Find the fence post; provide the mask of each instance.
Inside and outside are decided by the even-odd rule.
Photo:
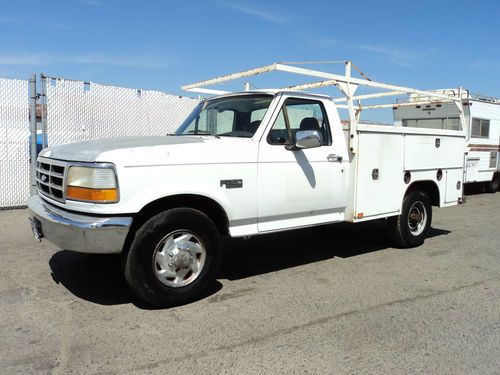
[[[47,90],[47,78],[44,74],[40,74],[41,84],[40,88],[41,90],[40,96],[41,116],[42,143],[42,149],[48,148],[47,131],[47,96],[46,98]]]
[[[36,78],[36,74],[32,74],[29,80],[29,96],[30,130],[31,137],[30,138],[30,195],[36,195],[36,174],[37,152],[37,120],[36,111],[37,97]]]

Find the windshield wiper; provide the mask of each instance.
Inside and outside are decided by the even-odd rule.
[[[206,131],[195,130],[191,130],[186,133],[182,134],[178,134],[181,135],[192,135],[190,134],[199,135],[206,135],[213,136],[217,138],[220,138],[220,136],[214,133]]]

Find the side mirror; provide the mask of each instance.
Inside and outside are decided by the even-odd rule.
[[[295,142],[293,146],[287,149],[296,150],[314,148],[322,146],[322,137],[320,132],[315,130],[304,130],[302,131],[298,131],[295,136]]]

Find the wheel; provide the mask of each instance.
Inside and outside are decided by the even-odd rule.
[[[409,193],[404,199],[401,214],[393,219],[393,240],[396,245],[405,248],[409,248],[419,246],[424,242],[431,224],[432,218],[432,210],[429,195],[424,191],[417,190]]]
[[[124,271],[125,278],[131,289],[138,297],[152,305],[161,307],[177,305],[192,301],[201,295],[211,284],[214,280],[220,263],[221,255],[220,235],[214,223],[204,214],[199,211],[188,208],[175,208],[161,213],[146,221],[138,230],[126,256]]]
[[[499,176],[495,174],[492,179],[487,185],[487,192],[490,193],[494,193],[498,191],[500,186],[500,178]]]

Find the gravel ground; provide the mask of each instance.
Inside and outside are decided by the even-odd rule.
[[[80,254],[58,249],[47,241],[35,242],[27,222],[27,210],[0,211],[0,330],[0,373],[11,374],[49,373],[58,374],[118,373],[123,374],[261,374],[274,373],[345,374],[414,373],[435,374],[500,374],[500,193],[471,195],[465,205],[435,210],[432,233],[423,246],[411,250],[393,249],[385,236],[385,224],[380,222],[355,225],[339,224],[244,240],[232,240],[225,243],[225,258],[216,284],[205,298],[191,304],[169,309],[151,309],[137,301],[128,290],[121,276],[118,257]]]

